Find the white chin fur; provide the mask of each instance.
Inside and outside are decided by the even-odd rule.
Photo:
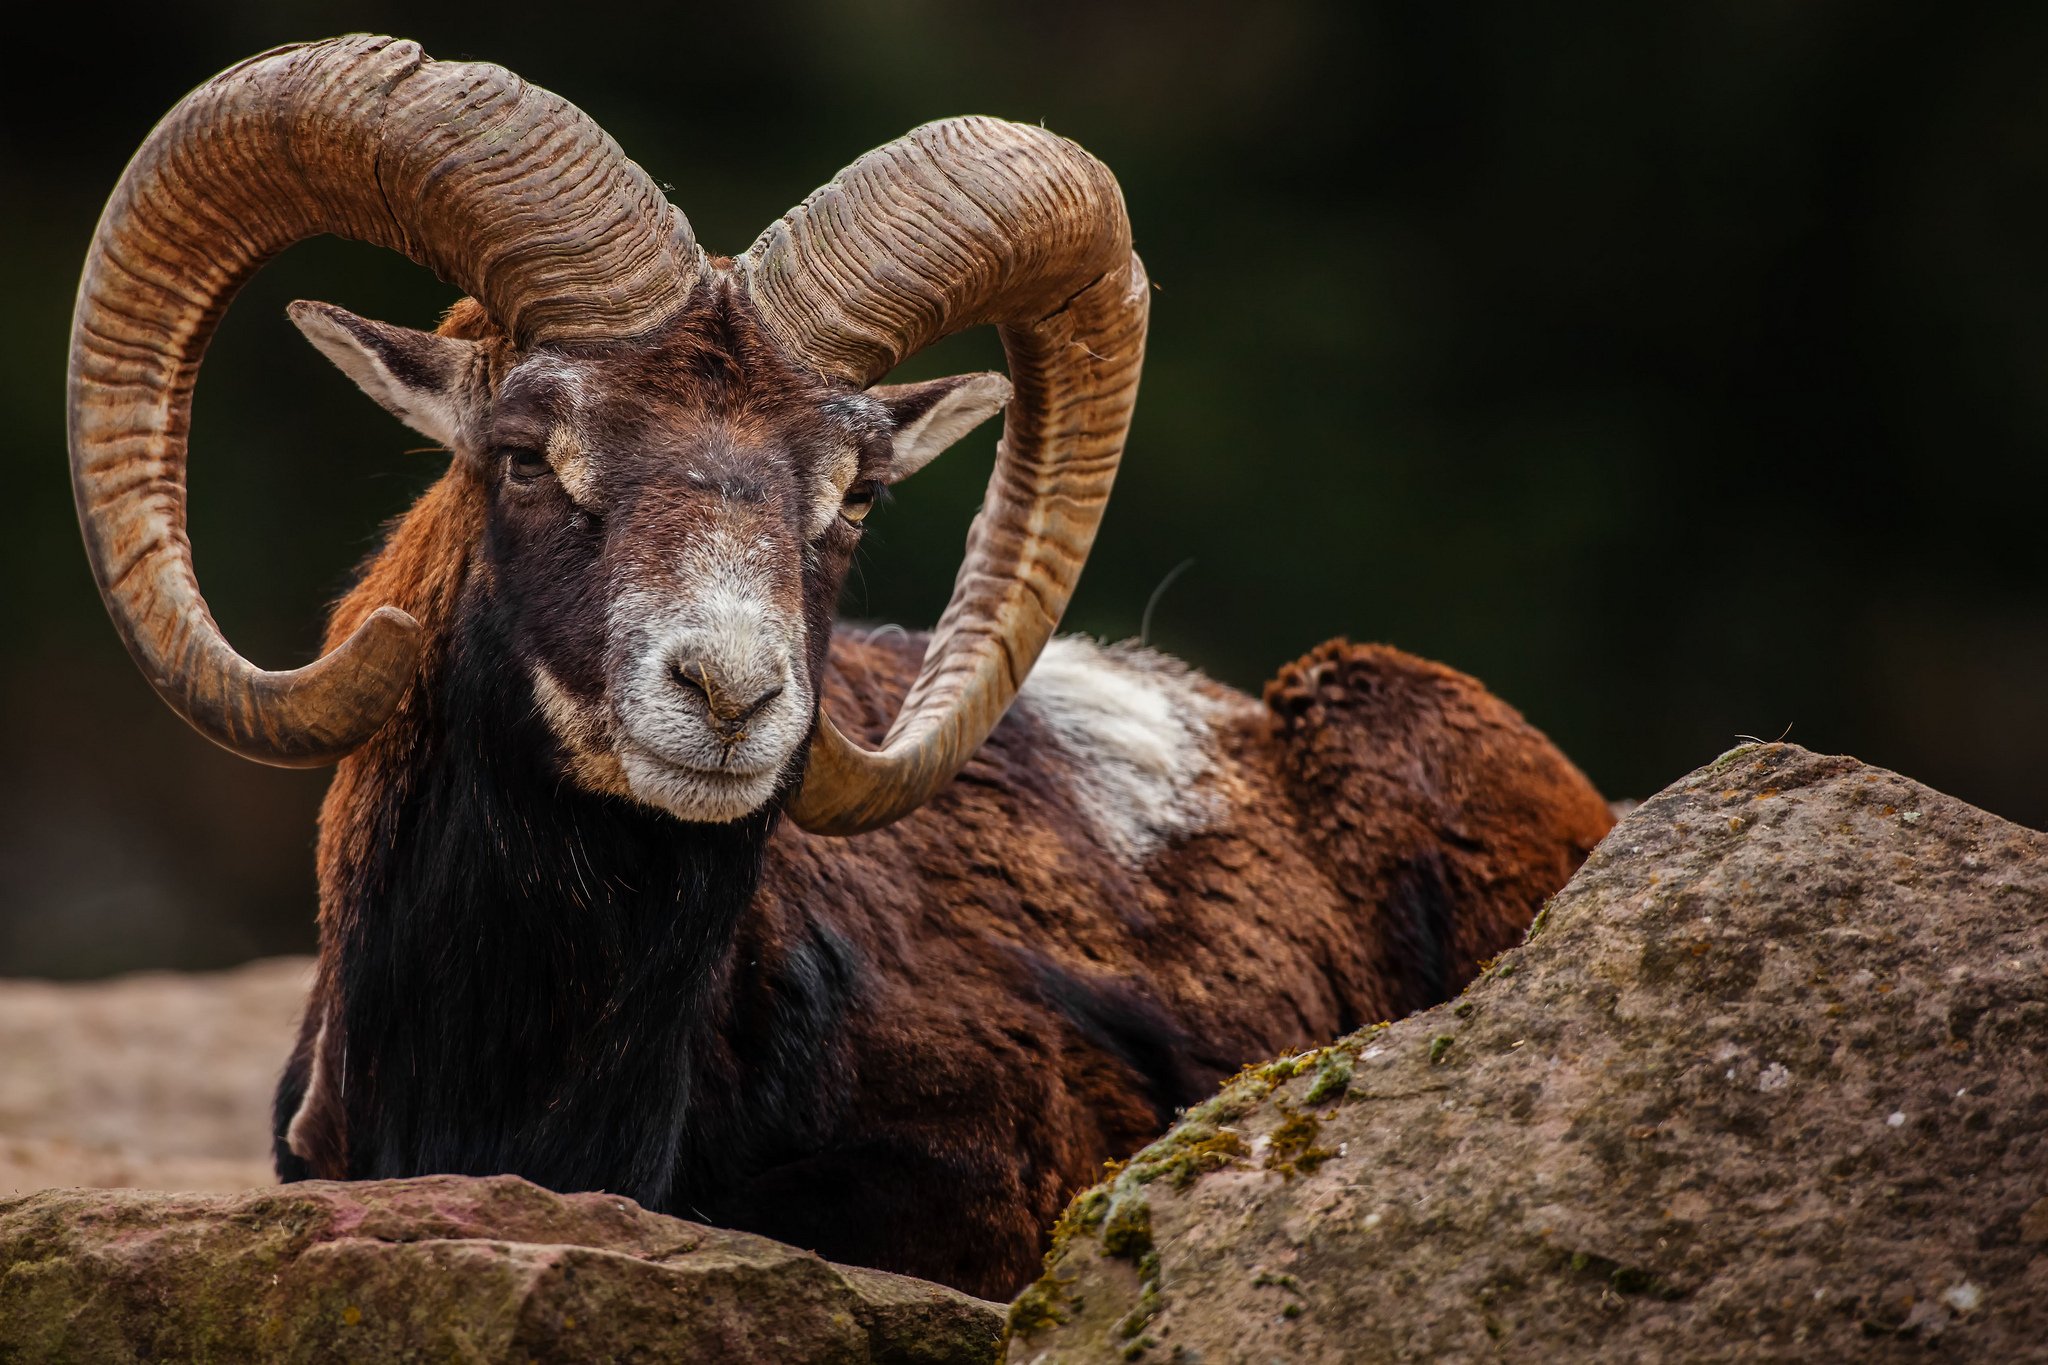
[[[730,822],[757,811],[774,797],[780,775],[810,732],[813,702],[810,688],[795,670],[806,644],[803,617],[777,608],[768,547],[721,523],[682,554],[672,576],[621,591],[608,608],[614,663],[608,685],[612,746],[633,797],[687,821]],[[699,663],[735,701],[765,698],[731,741],[717,732],[707,711],[708,699],[677,683],[684,662]]]
[[[682,767],[654,755],[629,742],[619,745],[618,756],[633,797],[684,820],[703,823],[726,823],[746,817],[767,804],[776,792],[780,769],[740,772]]]

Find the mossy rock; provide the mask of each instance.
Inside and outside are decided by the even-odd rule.
[[[1014,1324],[1012,1362],[1493,1359],[1670,1360],[2031,1359],[2048,1334],[2048,839],[1884,771],[1778,744],[1734,750],[1633,811],[1544,910],[1541,935],[1497,961],[1457,1002],[1247,1071],[1082,1199],[1060,1229],[1042,1286],[1057,1288],[1057,1311]],[[1115,1211],[1142,1197],[1147,1254],[1131,1257],[1130,1217],[1111,1234]]]

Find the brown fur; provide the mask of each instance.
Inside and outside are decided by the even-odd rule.
[[[1162,1128],[1144,1077],[1082,1036],[1071,1018],[1020,985],[1020,961],[1033,957],[1155,1004],[1179,1034],[1191,1080],[1209,1087],[1240,1065],[1300,1050],[1444,998],[1476,973],[1478,962],[1518,942],[1544,899],[1559,888],[1613,822],[1603,801],[1579,772],[1513,710],[1465,675],[1395,650],[1333,641],[1287,667],[1267,689],[1270,712],[1253,711],[1225,740],[1230,817],[1132,871],[1096,843],[1062,785],[1061,763],[1014,713],[956,782],[915,815],[866,837],[834,843],[782,824],[741,955],[768,957],[808,919],[825,918],[876,960],[887,994],[857,1021],[852,1045],[863,1121],[959,1144],[958,1159],[985,1168],[989,1200],[965,1215],[991,1258],[980,1292],[1012,1293],[1041,1252],[1046,1231],[1067,1199]],[[848,639],[836,645],[828,704],[838,716],[865,715],[874,740],[914,670],[915,651]],[[1429,896],[1442,912],[1442,945],[1421,942],[1402,905]],[[948,1273],[905,1245],[872,1247],[875,1262]]]
[[[316,866],[320,887],[319,930],[323,951],[294,1054],[295,1062],[320,1068],[319,1106],[303,1123],[312,1148],[308,1161],[320,1172],[342,1172],[348,1167],[346,1130],[340,1107],[339,1069],[332,1056],[313,1057],[313,1043],[327,1015],[335,987],[336,954],[330,947],[345,938],[349,919],[360,910],[352,869],[377,842],[399,837],[389,818],[409,781],[413,749],[433,722],[432,702],[461,589],[484,524],[484,493],[473,469],[458,460],[396,524],[382,549],[371,558],[361,578],[330,615],[325,649],[348,637],[372,611],[387,603],[407,611],[422,625],[430,650],[422,660],[421,681],[408,692],[397,713],[366,746],[340,765],[321,807]],[[460,304],[443,327],[460,324]]]
[[[839,841],[774,824],[758,889],[709,969],[712,981],[689,1058],[701,1112],[722,1114],[750,1090],[816,943],[829,940],[859,978],[851,1007],[805,1044],[809,1084],[783,1131],[705,1134],[702,1143],[753,1143],[713,1209],[677,1206],[853,1260],[1005,1298],[1033,1273],[1052,1219],[1106,1160],[1126,1156],[1239,1065],[1294,1051],[1445,998],[1523,931],[1610,825],[1610,812],[1584,777],[1518,714],[1466,676],[1388,648],[1333,642],[1281,670],[1260,704],[1214,685],[1216,765],[1201,781],[1223,798],[1224,816],[1133,864],[1101,841],[1073,789],[1077,762],[1025,705],[1013,710],[960,775],[921,810],[872,834]],[[306,1174],[353,1174],[337,1028],[313,1057],[321,1023],[337,1016],[344,943],[379,906],[378,853],[418,834],[395,826],[397,813],[437,732],[449,642],[468,604],[495,590],[484,544],[491,491],[473,464],[459,459],[395,530],[330,621],[330,644],[386,602],[413,613],[431,642],[420,680],[391,724],[342,765],[323,808],[319,854],[322,961],[293,1066],[318,1070],[304,1121]],[[877,742],[916,672],[923,641],[838,632],[821,677],[825,705],[852,736]],[[457,307],[443,331],[488,336],[487,324]],[[279,1122],[295,1099],[289,1074]]]

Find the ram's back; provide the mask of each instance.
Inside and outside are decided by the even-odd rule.
[[[1043,1230],[1104,1160],[1127,1156],[1242,1065],[1317,1044],[1452,995],[1486,958],[1511,945],[1612,823],[1605,802],[1543,735],[1469,677],[1388,648],[1331,642],[1281,671],[1260,702],[1148,650],[1065,637],[1048,646],[1010,712],[961,775],[918,813],[856,841],[825,841],[781,825],[749,946],[758,961],[786,955],[793,981],[828,960],[868,1005],[844,1017],[845,1112],[832,1146],[914,1145],[950,1128],[964,1139],[955,1161],[1023,1184],[990,1203],[986,1245],[1022,1273],[1036,1263]],[[840,633],[825,706],[865,742],[876,743],[922,658],[924,638],[891,630]]]

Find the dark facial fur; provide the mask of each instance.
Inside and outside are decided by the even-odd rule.
[[[876,483],[889,464],[887,433],[823,386],[782,364],[742,318],[722,307],[694,315],[653,348],[530,358],[503,382],[489,423],[485,475],[491,501],[484,560],[508,619],[513,649],[530,676],[569,773],[585,788],[634,797],[687,820],[727,820],[759,810],[793,774],[809,730],[833,605],[861,532],[839,511],[850,488]]]
[[[911,472],[1002,404],[1008,387],[998,376],[971,376],[859,393],[791,365],[762,333],[742,296],[722,282],[704,284],[693,306],[653,339],[516,354],[473,310],[458,309],[439,335],[418,334],[313,303],[294,305],[293,318],[360,385],[407,422],[447,442],[483,483],[487,510],[477,581],[507,622],[507,665],[520,668],[546,721],[559,771],[586,791],[628,797],[694,823],[736,820],[768,807],[800,775],[837,595],[879,488]]]

